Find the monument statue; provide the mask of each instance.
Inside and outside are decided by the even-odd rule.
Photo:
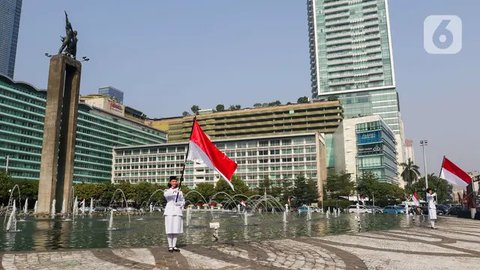
[[[66,35],[63,37],[61,37],[62,44],[59,50],[58,54],[60,54],[63,52],[68,55],[74,58],[75,59],[76,58],[77,46],[78,39],[77,38],[77,31],[74,31],[70,22],[68,18],[68,15],[65,11],[66,23],[65,27]]]
[[[73,30],[72,26],[65,11],[66,23],[66,34],[62,39],[62,44],[57,55],[51,56],[50,61],[46,103],[39,184],[37,216],[54,216],[59,209],[64,217],[72,212],[72,190],[75,152],[76,132],[78,113],[79,94],[81,74],[81,62],[75,59],[77,48],[77,32]]]

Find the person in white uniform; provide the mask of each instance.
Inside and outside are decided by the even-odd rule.
[[[436,193],[433,193],[433,191],[431,188],[427,188],[426,192],[427,192],[426,196],[428,205],[428,211],[430,223],[432,229],[436,229],[435,224],[435,222],[437,218],[436,206],[435,201]]]
[[[177,251],[178,252],[181,250],[176,247],[177,238],[178,234],[183,233],[183,215],[182,211],[185,203],[184,199],[183,194],[178,188],[177,176],[171,176],[169,180],[168,186],[169,188],[164,191],[164,196],[167,202],[164,213],[165,221],[165,226],[168,243],[169,249],[168,247],[169,252]],[[176,198],[178,193],[178,199]]]

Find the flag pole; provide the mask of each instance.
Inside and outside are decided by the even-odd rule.
[[[189,152],[189,143],[187,145],[187,149],[183,166],[180,178],[180,181],[178,186],[179,192],[181,187],[181,185],[184,177],[184,173],[186,168],[186,164]],[[193,132],[194,125],[196,120],[196,115],[195,115],[192,121],[192,125],[190,134],[189,138],[189,142],[190,140]],[[179,201],[178,200],[178,197],[180,192],[179,193],[178,191],[175,202]]]

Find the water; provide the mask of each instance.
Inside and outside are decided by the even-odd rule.
[[[248,217],[248,226],[244,225],[244,215],[235,212],[207,211],[199,211],[191,210],[189,225],[184,227],[184,233],[179,239],[179,244],[203,244],[212,242],[213,231],[209,226],[209,222],[220,222],[220,227],[218,231],[219,242],[227,242],[247,240],[277,239],[286,237],[315,236],[374,230],[390,229],[409,226],[406,215],[360,214],[360,221],[354,219],[356,215],[346,214],[327,219],[324,214],[312,213],[312,219],[307,222],[305,214],[289,213],[287,217],[288,222],[283,222],[283,214],[264,213],[263,215],[256,214]],[[0,251],[26,251],[33,250],[38,251],[77,248],[115,248],[166,245],[166,238],[164,230],[164,218],[161,213],[144,215],[143,220],[131,220],[126,216],[115,216],[115,230],[108,230],[109,222],[108,218],[95,216],[78,218],[75,222],[65,222],[58,218],[39,220],[28,218],[25,222],[17,224],[18,233],[13,233],[0,232]]]

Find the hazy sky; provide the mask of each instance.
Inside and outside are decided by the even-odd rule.
[[[179,115],[196,103],[202,108],[213,108],[217,104],[251,106],[255,103],[279,100],[283,102],[296,101],[299,96],[311,96],[310,86],[306,0],[157,0],[143,1],[111,0],[53,1],[23,0],[15,75],[15,79],[28,82],[42,89],[46,88],[48,72],[48,58],[44,57],[45,52],[56,53],[60,45],[60,35],[64,35],[64,9],[68,12],[74,28],[79,30],[78,56],[88,56],[91,60],[83,65],[81,87],[81,94],[95,93],[99,87],[110,85],[125,91],[125,104],[143,111],[150,117],[163,117]],[[480,102],[478,85],[480,58],[480,19],[478,15],[480,0],[390,0],[390,14],[397,88],[407,137],[414,140],[417,163],[423,168],[422,153],[418,141],[423,138],[428,139],[428,171],[438,174],[443,154],[466,170],[480,170]],[[463,23],[463,47],[460,53],[452,55],[430,55],[423,49],[423,22],[428,15],[458,15]]]

